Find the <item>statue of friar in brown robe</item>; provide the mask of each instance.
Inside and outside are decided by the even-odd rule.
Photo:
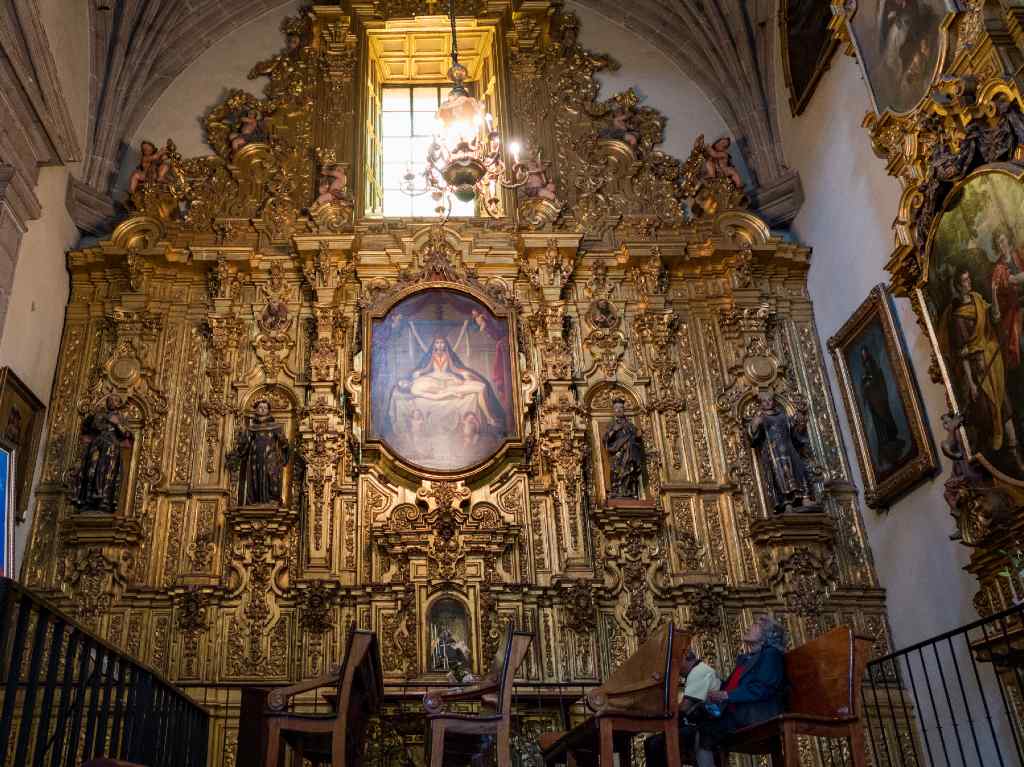
[[[82,512],[96,511],[116,514],[124,471],[122,448],[131,444],[134,435],[121,424],[121,411],[124,405],[123,399],[117,394],[111,394],[106,400],[103,406],[85,419],[80,431],[84,449],[79,468],[77,493],[71,502]]]
[[[268,400],[258,400],[254,407],[255,412],[244,430],[238,433],[235,446],[227,455],[228,468],[238,472],[238,502],[240,506],[280,504],[282,497],[282,485],[284,470],[290,460],[290,447],[282,426],[270,413],[270,406]]]
[[[603,435],[603,441],[610,460],[610,498],[640,499],[644,460],[644,449],[641,437],[638,431],[625,415],[625,402],[621,399],[614,399],[613,404],[614,417]]]
[[[807,459],[810,455],[810,444],[805,425],[800,420],[791,417],[778,404],[772,392],[762,392],[759,396],[760,411],[750,422],[748,430],[751,445],[756,451],[766,488],[768,501],[776,513],[791,511],[812,511],[818,508],[814,502],[812,478]]]

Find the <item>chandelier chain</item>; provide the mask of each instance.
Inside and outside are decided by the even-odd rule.
[[[453,67],[458,64],[458,55],[456,29],[455,0],[449,0],[449,13],[452,38],[452,48],[451,53],[452,65]]]

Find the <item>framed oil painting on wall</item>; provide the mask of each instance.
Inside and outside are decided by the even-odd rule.
[[[1024,281],[1024,194],[1023,171],[1019,166],[995,165],[981,167],[952,190],[933,226],[927,246],[927,280],[919,292],[953,410],[962,417],[964,442],[973,456],[1002,478],[1024,485]]]
[[[472,295],[449,288],[432,288],[410,294],[392,306],[383,317],[372,319],[370,347],[370,437],[384,442],[394,455],[416,468],[432,472],[458,472],[471,469],[492,457],[516,432],[509,323]]]
[[[8,366],[0,369],[0,434],[13,450],[13,469],[16,482],[12,489],[14,496],[14,514],[16,523],[23,522],[27,513],[35,462],[38,454],[45,416],[45,406]]]
[[[830,3],[819,0],[781,0],[779,18],[782,48],[783,70],[790,97],[790,107],[793,115],[800,115],[806,108],[821,77],[828,68],[838,42],[829,27],[833,15]]]
[[[927,95],[942,59],[947,36],[944,26],[948,12],[956,9],[954,0],[858,0],[849,21],[850,35],[866,78],[877,112],[905,113],[911,110]]]
[[[924,480],[934,475],[938,468],[937,457],[924,414],[916,382],[905,352],[903,341],[885,285],[878,285],[829,342],[858,454],[867,505],[876,509],[884,509]]]

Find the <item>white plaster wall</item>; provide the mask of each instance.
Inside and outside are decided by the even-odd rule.
[[[65,206],[65,199],[69,170],[64,166],[42,167],[36,192],[42,206],[42,217],[30,223],[22,241],[0,349],[0,365],[9,366],[44,403],[48,404],[58,357],[68,293],[69,280],[65,262],[65,252],[77,244],[79,233]],[[15,529],[15,572],[20,569],[23,553],[31,526],[31,514],[34,499],[30,497],[28,519]]]
[[[0,349],[0,366],[9,366],[44,403],[48,405],[57,362],[67,300],[69,280],[65,264],[65,252],[79,243],[79,233],[66,209],[65,200],[69,174],[79,175],[82,162],[67,165],[41,168],[36,193],[41,204],[41,217],[29,224],[21,243]],[[39,13],[54,60],[57,75],[81,151],[86,152],[90,71],[90,45],[87,3],[62,0],[38,0]],[[15,529],[15,574],[20,567],[31,524],[31,514],[35,499],[30,497],[28,519]]]
[[[229,89],[242,89],[261,97],[267,80],[263,78],[249,81],[247,74],[255,63],[269,58],[283,50],[284,39],[280,29],[281,22],[286,16],[295,15],[304,4],[301,0],[286,0],[279,7],[267,12],[222,38],[196,58],[163,92],[143,119],[135,133],[121,169],[118,186],[124,190],[133,167],[137,166],[140,142],[146,139],[162,147],[168,138],[173,140],[184,157],[200,156],[213,153],[205,141],[203,121],[209,110],[217,104]]]
[[[279,27],[284,16],[296,14],[302,0],[289,0],[281,6],[261,16],[222,39],[196,59],[163,93],[140,123],[121,169],[118,186],[123,189],[137,161],[139,144],[146,139],[162,146],[168,137],[173,139],[183,156],[205,155],[212,152],[205,142],[202,120],[229,88],[240,88],[260,96],[265,80],[248,81],[247,74],[252,65],[279,52],[284,44]],[[668,117],[663,150],[682,159],[688,156],[696,136],[702,133],[710,139],[729,134],[725,123],[698,87],[665,55],[617,22],[575,3],[567,5],[579,16],[581,23],[581,43],[592,50],[609,54],[622,65],[618,72],[601,73],[602,99],[633,86],[644,99],[643,103],[659,110]]]
[[[617,71],[600,73],[601,98],[607,98],[632,86],[642,98],[642,104],[656,109],[666,116],[665,141],[660,148],[676,158],[687,159],[697,136],[703,133],[708,144],[719,137],[731,134],[723,119],[700,89],[670,58],[620,22],[574,2],[568,2],[565,8],[574,12],[580,20],[580,44],[594,52],[608,54],[621,65]],[[743,175],[747,176],[741,157],[734,147],[733,160]]]
[[[888,280],[884,265],[893,247],[892,223],[898,211],[900,186],[885,170],[885,162],[874,155],[861,122],[871,103],[856,61],[838,52],[805,113],[794,120],[789,110],[780,61],[777,66],[779,114],[787,161],[800,173],[807,199],[793,225],[794,237],[814,248],[809,284],[823,347],[878,283]],[[941,493],[949,467],[940,453],[944,473],[921,486],[882,514],[863,507],[864,519],[882,586],[887,589],[887,604],[896,649],[917,642],[976,619],[971,600],[977,588],[973,579],[960,569],[968,560],[968,549],[948,539],[954,526]],[[928,378],[930,346],[917,325],[907,299],[897,299],[898,316],[937,446],[943,435],[940,418],[945,409],[942,389]],[[857,484],[861,484],[856,455],[837,380],[828,357],[830,378]]]

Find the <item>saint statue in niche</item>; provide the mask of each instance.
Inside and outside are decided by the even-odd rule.
[[[103,407],[85,419],[80,433],[85,447],[80,464],[78,492],[71,502],[82,512],[98,511],[112,514],[116,512],[124,469],[122,448],[131,445],[133,438],[131,431],[124,427],[121,421],[124,401],[118,394],[112,394],[106,400]]]
[[[283,474],[290,458],[290,447],[282,426],[270,413],[269,400],[261,399],[254,404],[254,413],[245,429],[237,434],[235,445],[227,456],[228,468],[239,473],[238,502],[239,506],[271,505],[281,502]]]
[[[806,458],[810,453],[810,444],[803,419],[789,416],[778,404],[772,392],[762,392],[759,396],[760,412],[751,420],[748,429],[751,444],[757,454],[766,488],[769,502],[776,513],[818,510],[813,500],[813,489],[811,473]]]
[[[604,433],[603,441],[609,457],[610,467],[610,479],[609,498],[640,499],[644,460],[644,450],[641,438],[635,426],[625,417],[625,400],[618,398],[613,400],[614,419]]]
[[[462,681],[462,676],[471,670],[472,658],[469,646],[470,637],[467,612],[462,604],[453,598],[444,597],[433,604],[430,608],[427,621],[429,629],[429,671],[452,674],[456,681]]]

